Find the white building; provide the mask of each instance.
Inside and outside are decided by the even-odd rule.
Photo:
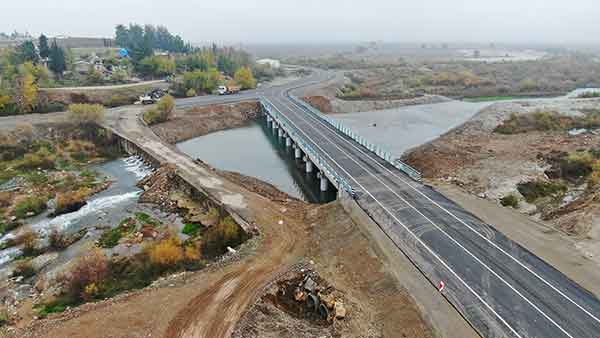
[[[261,59],[256,61],[257,64],[265,65],[269,65],[272,68],[277,69],[275,68],[280,68],[281,65],[279,60],[271,59]]]

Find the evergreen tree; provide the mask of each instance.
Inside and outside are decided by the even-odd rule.
[[[57,76],[61,77],[66,69],[66,61],[65,54],[64,50],[57,45],[56,41],[53,41],[52,45],[49,52],[49,56],[50,60],[49,63],[49,67]]]
[[[38,42],[39,54],[41,58],[48,58],[50,53],[47,37],[43,34],[40,35]]]
[[[20,63],[31,62],[37,64],[39,60],[39,56],[38,55],[34,43],[29,40],[22,43],[17,48],[17,56],[19,59]]]

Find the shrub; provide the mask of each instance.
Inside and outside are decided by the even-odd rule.
[[[185,94],[186,97],[193,97],[197,96],[197,95],[196,91],[192,88],[191,88],[187,90]]]
[[[513,194],[509,194],[509,195],[502,197],[500,200],[501,205],[507,207],[517,208],[519,203],[519,200],[517,196]]]
[[[68,296],[77,299],[89,300],[90,299],[91,284],[98,285],[104,281],[109,276],[109,262],[107,257],[99,250],[93,250],[93,251],[84,256],[81,257],[71,269],[65,279],[65,290]]]
[[[96,124],[100,122],[103,118],[104,114],[104,106],[97,104],[87,104],[84,103],[80,104],[71,104],[68,109],[68,118],[70,122],[79,125],[92,124]]]
[[[3,309],[0,309],[0,327],[1,327],[9,323],[10,321],[9,313],[8,312],[5,308],[1,308]]]
[[[59,251],[65,249],[71,244],[67,237],[62,234],[56,229],[53,229],[49,236],[49,245],[51,249]]]
[[[21,202],[17,203],[13,211],[13,215],[19,219],[29,217],[28,214],[33,216],[38,215],[44,211],[47,207],[47,198],[39,196],[40,197],[30,197],[23,200]]]
[[[56,197],[56,205],[54,213],[55,216],[76,211],[86,205],[86,199],[92,192],[91,188],[83,187],[76,191],[65,193],[58,193]]]
[[[18,262],[13,272],[12,276],[14,277],[21,276],[26,279],[34,276],[36,272],[33,267],[30,261],[28,260],[24,260],[26,261],[22,261]]]
[[[21,234],[15,238],[15,244],[18,245],[23,244],[22,252],[23,256],[28,257],[38,256],[41,252],[38,246],[38,241],[39,237],[38,234],[32,231],[28,231]]]
[[[60,102],[50,102],[42,105],[38,105],[35,109],[35,113],[45,113],[62,112],[66,110],[66,105]]]
[[[101,236],[99,240],[99,246],[103,248],[112,248],[116,246],[121,238],[131,233],[135,230],[136,226],[136,221],[131,218],[127,218],[121,222],[118,226],[112,229],[105,231]]]
[[[106,104],[109,107],[116,107],[133,104],[135,102],[135,98],[129,97],[125,95],[120,94],[116,94],[111,96],[111,97]]]
[[[23,159],[16,164],[16,168],[22,170],[50,169],[55,167],[56,156],[50,153],[50,152],[47,148],[43,147],[38,150],[34,153],[28,153],[24,155]]]
[[[164,240],[150,248],[148,253],[150,260],[153,265],[157,265],[165,268],[170,267],[174,267],[178,265],[183,262],[184,258],[184,252],[179,241],[174,238],[170,238]]]
[[[160,112],[168,119],[174,110],[175,108],[175,99],[170,95],[166,95],[159,100],[157,104],[157,108],[159,112]]]
[[[147,110],[143,113],[143,119],[146,124],[151,125],[159,123],[166,121],[162,117],[160,112],[156,109],[152,108]]]
[[[534,203],[537,199],[550,196],[555,196],[566,192],[567,188],[564,184],[552,182],[541,181],[532,181],[518,184],[517,188],[524,197],[528,203]]]

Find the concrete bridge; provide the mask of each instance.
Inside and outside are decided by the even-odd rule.
[[[336,188],[341,198],[353,198],[358,206],[372,218],[381,233],[426,277],[430,284],[430,293],[440,293],[470,324],[483,337],[600,337],[600,302],[598,298],[534,255],[428,186],[421,184],[419,172],[393,158],[383,150],[316,111],[293,95],[300,95],[304,87],[327,81],[330,76],[326,73],[318,72],[312,76],[286,85],[250,91],[238,95],[218,97],[213,96],[178,100],[179,107],[236,102],[247,100],[260,100],[269,124],[295,153],[296,158],[305,160],[305,171],[318,171],[322,189]],[[160,145],[161,163],[165,161],[179,165],[190,182],[199,181],[198,176],[209,174],[193,168],[193,164],[178,154],[177,150]],[[147,135],[133,134],[116,119],[112,128],[148,153],[156,152],[156,139],[149,141]]]

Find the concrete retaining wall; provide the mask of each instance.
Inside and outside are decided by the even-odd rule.
[[[164,159],[151,151],[145,149],[126,137],[120,135],[109,129],[105,129],[108,139],[118,145],[120,151],[131,156],[139,156],[143,158],[144,162],[156,169],[167,163]],[[204,196],[209,199],[217,206],[228,213],[247,233],[251,233],[252,228],[249,222],[218,199],[213,197],[213,196],[202,188],[193,183],[181,171],[177,170],[178,185],[191,196],[198,195]]]

